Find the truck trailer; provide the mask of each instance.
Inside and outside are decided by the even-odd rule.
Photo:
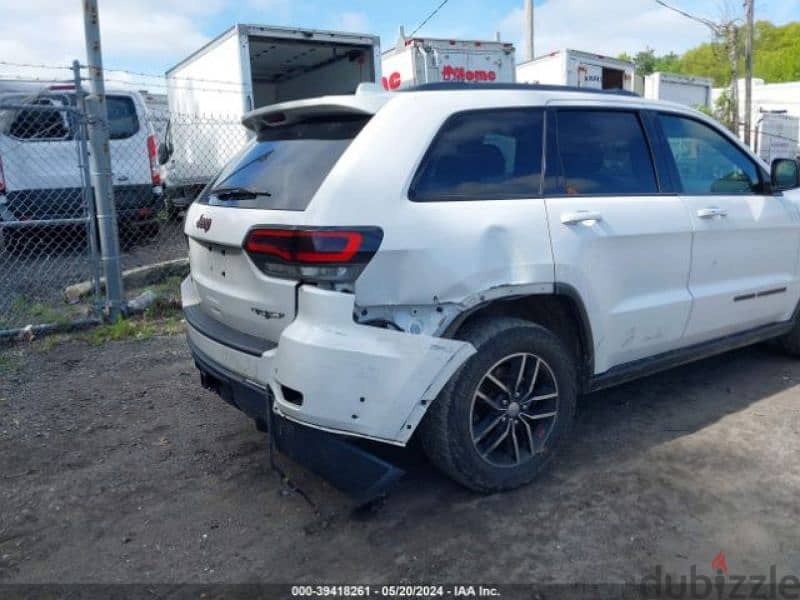
[[[800,156],[800,149],[798,135],[800,128],[800,118],[788,114],[784,111],[767,111],[753,115],[754,135],[750,138],[753,151],[761,157],[766,163],[771,165],[773,161],[780,158],[789,159],[794,159]]]
[[[562,85],[595,89],[634,91],[634,83],[635,65],[631,62],[596,54],[570,49],[562,49],[517,65],[516,78],[518,82],[523,83]]]
[[[490,83],[515,83],[515,49],[513,44],[499,41],[463,40],[427,38],[406,38],[402,30],[397,44],[382,57],[383,87],[387,90],[393,91],[421,84],[445,82]]]
[[[713,79],[709,78],[660,72],[656,72],[645,77],[644,88],[644,98],[669,101],[696,108],[698,107],[711,108],[712,104],[712,95]]]
[[[185,207],[247,141],[250,135],[240,122],[244,113],[275,103],[329,95],[354,93],[360,83],[380,81],[380,37],[369,34],[238,24],[233,26],[166,72],[170,121],[158,153],[168,206],[175,211]]]

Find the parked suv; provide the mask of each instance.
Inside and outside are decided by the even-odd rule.
[[[86,206],[77,137],[80,125],[75,110],[76,99],[73,85],[55,84],[50,86],[32,86],[4,89],[0,95],[0,224],[6,248],[18,248],[32,235],[31,223],[38,222],[42,225],[67,224],[85,216]],[[113,180],[117,215],[123,241],[145,235],[154,235],[158,230],[157,212],[163,203],[156,157],[157,142],[143,100],[138,92],[112,89],[106,95]]]
[[[339,455],[325,455],[314,440],[365,438],[403,447],[416,434],[434,465],[463,485],[484,492],[510,489],[530,481],[551,458],[572,427],[576,396],[736,347],[775,337],[790,354],[800,354],[797,308],[800,297],[800,196],[782,192],[798,186],[797,164],[784,160],[769,168],[715,121],[685,106],[645,100],[633,95],[544,86],[492,85],[479,88],[449,84],[426,86],[391,96],[362,87],[357,94],[281,104],[251,112],[243,121],[257,135],[191,205],[186,223],[192,273],[181,285],[189,342],[204,383],[259,422],[271,420],[279,438],[288,424],[296,441],[282,444],[327,474],[349,472]]]

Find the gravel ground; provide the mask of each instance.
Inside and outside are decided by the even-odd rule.
[[[710,576],[712,559],[723,549],[731,573],[766,575],[774,564],[779,574],[800,574],[800,403],[800,364],[762,345],[728,354],[581,399],[575,438],[537,483],[511,493],[478,497],[437,474],[413,448],[399,457],[409,473],[379,511],[356,513],[346,498],[284,457],[278,460],[314,506],[286,487],[266,463],[266,441],[249,420],[201,388],[182,336],[110,343],[98,348],[74,339],[48,349],[41,341],[5,357],[0,375],[0,581],[7,582],[391,582],[470,581],[513,582],[615,582],[636,580],[660,568],[665,572],[688,575],[691,565]]]

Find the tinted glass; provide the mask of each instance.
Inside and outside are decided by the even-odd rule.
[[[681,183],[683,194],[755,194],[760,190],[760,180],[756,166],[741,150],[721,134],[710,127],[692,119],[669,115],[660,115],[659,119],[669,145]]]
[[[53,110],[41,109],[23,109],[18,111],[8,130],[9,135],[19,139],[32,140],[50,140],[65,139],[69,133],[65,113],[54,108]],[[45,98],[39,98],[29,103],[38,106],[57,106],[54,102]]]
[[[458,114],[449,119],[435,139],[411,187],[410,198],[416,201],[467,200],[496,199],[538,196],[540,191],[543,133],[543,111],[538,109],[515,109],[511,110],[477,111]]]
[[[109,133],[110,139],[123,139],[135,135],[139,129],[139,123],[134,102],[131,98],[123,96],[107,96],[106,100],[109,123]]]
[[[318,119],[270,129],[260,134],[258,138],[245,146],[222,171],[208,191],[197,200],[202,203],[239,208],[253,208],[283,210],[305,210],[312,198],[341,156],[369,118],[359,116],[334,121]]]
[[[558,113],[557,132],[562,172],[562,179],[556,193],[569,195],[594,194],[651,194],[659,191],[649,148],[638,115],[634,112],[563,110]]]

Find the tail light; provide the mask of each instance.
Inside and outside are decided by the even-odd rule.
[[[4,172],[3,168],[2,157],[0,157],[0,194],[4,194],[6,190],[6,186]]]
[[[331,228],[296,228],[260,227],[250,231],[244,243],[244,248],[257,267],[270,276],[314,282],[348,283],[354,282],[378,250],[383,236],[382,230],[375,227]]]
[[[150,135],[147,139],[147,146],[149,162],[151,174],[152,185],[161,185],[161,179],[157,159],[157,143],[155,135]]]

